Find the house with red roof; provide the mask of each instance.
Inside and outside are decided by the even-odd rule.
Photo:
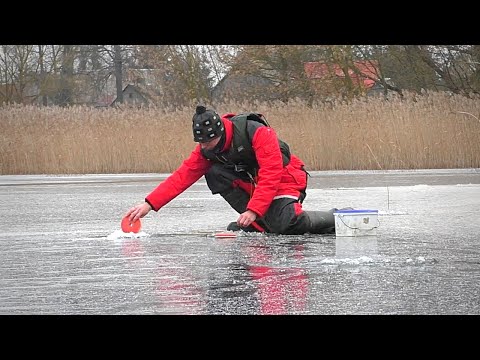
[[[314,80],[319,79],[317,80],[334,79],[344,79],[348,76],[352,81],[352,83],[361,87],[366,90],[372,88],[376,83],[380,77],[378,61],[372,60],[367,61],[354,61],[352,66],[342,68],[340,65],[320,62],[305,62],[304,67],[307,78]]]
[[[317,96],[322,97],[336,96],[340,94],[346,94],[352,91],[357,94],[362,93],[373,95],[374,93],[383,92],[383,88],[378,81],[380,78],[380,74],[378,61],[374,60],[366,61],[354,61],[351,66],[343,68],[337,64],[321,62],[307,62],[303,64],[304,70],[306,77],[312,83],[312,88]],[[224,77],[212,90],[212,98],[214,102],[219,102],[225,98],[229,98],[245,100],[253,97],[258,100],[273,99],[278,96],[275,91],[275,83],[270,80],[266,77],[262,77],[257,75],[233,74],[228,73]],[[348,78],[352,82],[347,82]]]

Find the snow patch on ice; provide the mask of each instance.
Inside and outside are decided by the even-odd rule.
[[[137,233],[133,233],[133,232],[126,233],[121,230],[115,230],[114,232],[107,236],[107,240],[115,240],[127,238],[132,238],[130,239],[145,237],[149,236],[148,234],[142,231]]]

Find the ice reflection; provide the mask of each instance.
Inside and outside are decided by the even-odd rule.
[[[308,313],[309,278],[305,264],[305,245],[296,240],[285,244],[282,238],[267,239],[263,238],[209,239],[210,243],[203,243],[196,255],[187,258],[181,249],[188,245],[190,250],[197,249],[196,244],[206,239],[187,239],[177,236],[169,238],[162,237],[162,247],[168,245],[164,252],[159,254],[158,239],[126,238],[117,239],[116,244],[120,245],[119,254],[127,260],[125,264],[135,270],[137,285],[142,284],[157,300],[157,307],[154,312],[173,314],[270,314],[293,314]]]
[[[248,247],[247,251],[251,265],[247,266],[253,282],[257,285],[257,296],[259,303],[259,314],[276,314],[301,313],[306,310],[306,296],[308,292],[308,279],[305,268],[301,266],[304,256],[304,244],[295,244],[290,247],[291,252],[289,255],[293,260],[293,264],[287,268],[275,266],[272,253],[265,247]]]
[[[377,255],[378,249],[377,236],[360,236],[356,237],[337,237],[335,241],[336,258],[354,258],[364,256],[370,256]]]
[[[155,255],[152,250],[148,240],[143,237],[126,237],[120,236],[115,239],[115,243],[120,247],[120,255],[127,260],[127,264],[133,266],[137,274],[140,275],[136,285],[141,285],[146,289],[146,293],[150,293],[156,298],[156,304],[152,312],[159,313],[191,315],[200,314],[204,313],[205,303],[205,292],[202,286],[202,279],[190,264],[184,264],[182,257],[176,257],[175,253]]]
[[[205,292],[201,284],[201,278],[190,268],[182,266],[175,262],[173,258],[163,260],[155,269],[156,273],[155,292],[159,300],[161,307],[168,309],[168,312],[175,314],[193,315],[198,314],[202,314],[206,305],[205,302]]]

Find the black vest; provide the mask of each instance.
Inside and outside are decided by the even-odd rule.
[[[201,150],[202,154],[209,160],[225,164],[226,167],[230,167],[238,171],[247,171],[252,174],[256,173],[259,167],[251,144],[251,140],[257,128],[268,125],[257,113],[246,113],[237,115],[231,118],[233,125],[233,133],[232,144],[229,150],[218,154],[216,154],[212,151]],[[290,161],[290,150],[288,144],[279,139],[279,144],[283,160],[283,166],[286,166]]]

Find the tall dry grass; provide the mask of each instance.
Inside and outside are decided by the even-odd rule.
[[[259,103],[251,105],[232,103],[219,104],[215,109],[220,113],[230,112],[255,111],[263,113],[282,139],[288,142],[293,152],[303,159],[310,170],[403,169],[436,168],[480,168],[480,100],[438,93],[430,93],[420,97],[412,95],[403,100],[362,99],[349,104],[339,102],[308,107],[301,101],[271,104]],[[172,172],[195,147],[191,132],[193,108],[173,109],[148,108],[138,109],[96,109],[85,107],[64,108],[23,106],[16,105],[0,107],[0,174],[58,174]]]

